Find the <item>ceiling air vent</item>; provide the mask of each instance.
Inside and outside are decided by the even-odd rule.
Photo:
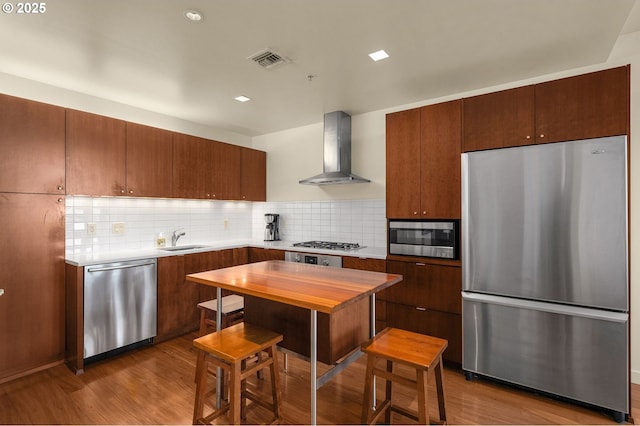
[[[288,61],[282,54],[277,53],[270,49],[266,49],[251,56],[250,59],[259,65],[264,68],[271,68]]]

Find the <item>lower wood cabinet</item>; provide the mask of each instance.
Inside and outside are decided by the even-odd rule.
[[[199,325],[199,311],[196,305],[200,302],[216,298],[216,288],[198,284],[185,279],[188,274],[227,267],[245,263],[247,258],[247,248],[232,249],[158,258],[158,325],[156,341],[162,341],[196,330]],[[223,290],[223,296],[231,293]]]
[[[444,354],[444,359],[453,363],[460,365],[462,360],[462,329],[461,312],[462,308],[461,291],[462,271],[460,267],[436,264],[395,261],[386,261],[387,273],[403,274],[403,281],[392,286],[379,293],[378,299],[385,307],[376,307],[381,313],[376,312],[377,322],[386,324],[387,326],[400,328],[446,339],[450,342]]]
[[[321,362],[327,364],[333,364],[366,341],[370,337],[369,322],[370,317],[369,308],[369,299],[366,298],[330,315],[318,312],[317,317],[318,340],[317,347],[317,359]],[[307,357],[310,357],[310,310],[285,304],[245,295],[245,321],[256,324],[277,332],[283,334],[284,338],[280,346]]]
[[[248,253],[249,253],[248,258],[249,256],[248,262],[252,263],[270,260],[284,260],[285,256],[285,251],[277,249],[267,249],[252,247],[250,247]]]

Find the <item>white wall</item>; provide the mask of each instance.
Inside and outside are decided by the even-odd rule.
[[[340,185],[317,187],[297,184],[299,180],[322,172],[322,123],[261,136],[253,138],[253,147],[267,151],[267,200],[272,201],[385,198],[385,115],[390,112],[400,111],[420,106],[571,76],[627,64],[631,64],[631,150],[630,201],[631,211],[630,224],[631,242],[630,246],[631,284],[631,313],[640,313],[640,254],[640,206],[640,147],[640,118],[640,31],[620,37],[608,61],[598,65],[541,76],[535,78],[453,95],[359,115],[352,116],[352,172],[372,180],[369,184]],[[632,381],[640,384],[640,314],[631,315],[631,359]]]
[[[350,199],[366,199],[385,198],[385,113],[380,111],[352,117],[352,173],[371,180],[371,183],[315,186],[298,184],[299,180],[321,173],[323,169],[323,122],[306,126],[256,137],[252,141],[253,148],[267,151],[267,200],[272,201]]]

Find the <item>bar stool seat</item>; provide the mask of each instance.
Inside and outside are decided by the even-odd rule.
[[[446,417],[442,365],[442,354],[449,344],[446,340],[395,328],[386,328],[369,341],[362,345],[362,349],[367,355],[367,363],[365,381],[365,388],[361,424],[374,424],[381,414],[385,412],[385,423],[390,425],[391,411],[397,412],[422,424],[436,423],[441,424],[446,424]],[[418,412],[392,404],[392,381],[416,388],[418,400]],[[428,374],[430,370],[434,371],[439,412],[439,418],[430,420],[428,412]],[[374,377],[380,377],[386,379],[385,398],[374,411],[373,400]],[[393,373],[393,363],[405,365],[415,370],[416,374],[414,379]],[[381,369],[376,365],[379,360],[386,360],[386,369]]]
[[[242,321],[244,316],[244,297],[237,295],[230,295],[222,297],[222,315],[221,328],[224,328]],[[216,323],[217,299],[214,299],[198,303],[197,307],[200,309],[200,315],[199,336],[207,335],[207,328],[212,327],[215,331]]]
[[[276,345],[284,339],[281,334],[250,324],[243,322],[210,334],[196,338],[193,342],[194,346],[199,350],[196,369],[198,373],[193,418],[193,424],[206,424],[229,411],[229,420],[234,424],[240,424],[241,419],[245,419],[245,404],[247,399],[259,405],[272,410],[275,416],[273,422],[279,422],[281,418],[281,395]],[[209,362],[229,373],[229,393],[227,401],[207,415],[203,415]],[[246,378],[254,373],[269,367],[271,383],[271,403],[265,401],[247,389]]]

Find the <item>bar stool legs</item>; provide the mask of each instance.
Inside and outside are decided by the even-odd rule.
[[[445,340],[399,329],[387,328],[364,345],[362,349],[367,355],[367,364],[365,380],[365,387],[361,420],[362,424],[371,424],[376,422],[381,415],[385,414],[385,423],[390,424],[392,411],[417,421],[421,424],[427,424],[431,421],[441,424],[446,423],[446,415],[442,366],[442,354],[449,343]],[[393,382],[416,388],[418,407],[417,413],[392,403]],[[437,395],[439,418],[430,420],[428,408],[428,374],[431,369],[434,373]],[[374,376],[386,379],[385,399],[373,410],[373,396]],[[394,362],[407,366],[415,370],[415,379],[396,374],[393,370]],[[377,363],[386,359],[386,369],[378,368]]]
[[[246,398],[254,403],[270,410],[274,413],[274,423],[281,421],[281,396],[276,345],[283,339],[282,335],[245,323],[241,323],[198,338],[194,340],[194,345],[198,350],[196,369],[199,373],[197,379],[193,418],[193,424],[206,424],[224,414],[228,413],[228,418],[233,424],[237,424],[246,419]],[[229,391],[228,400],[205,416],[204,411],[204,406],[209,363],[229,372]],[[271,380],[271,404],[247,389],[246,382],[247,377],[268,366]]]

